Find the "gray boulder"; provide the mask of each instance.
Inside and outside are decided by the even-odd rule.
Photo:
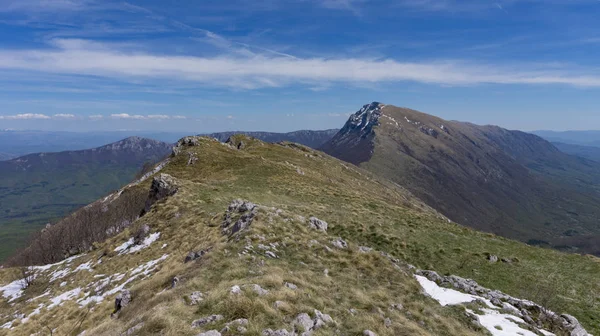
[[[327,232],[328,224],[328,223],[315,217],[310,217],[309,220],[309,227],[313,229],[325,232]]]
[[[198,291],[191,293],[189,297],[190,301],[190,305],[196,305],[200,303],[200,302],[204,300],[204,294]]]
[[[211,250],[210,248],[205,250],[195,251],[189,252],[184,260],[184,263],[187,263],[195,260],[200,258],[210,251]]]
[[[201,327],[205,325],[209,324],[222,320],[224,317],[221,315],[211,315],[199,319],[192,322],[192,327],[195,328]]]
[[[124,308],[130,304],[132,299],[132,295],[130,291],[126,289],[124,289],[116,296],[115,301],[115,308],[113,314],[119,312]]]
[[[223,220],[221,226],[223,235],[233,235],[238,232],[244,230],[249,227],[257,214],[258,206],[251,202],[237,199],[233,201],[229,206],[226,212]],[[240,215],[241,214],[234,224],[233,220],[234,216]]]
[[[570,332],[569,336],[588,336],[590,335],[581,325],[576,318],[570,315],[566,314],[562,314],[561,316],[563,327]]]
[[[133,238],[134,238],[134,243],[135,245],[139,245],[142,244],[143,240],[147,237],[150,231],[150,227],[146,224],[144,224],[136,233]]]
[[[292,283],[286,282],[285,284],[285,288],[286,287],[290,289],[295,290],[298,288],[297,285],[296,285]]]
[[[152,205],[161,200],[168,197],[176,194],[178,190],[178,186],[175,179],[171,176],[163,173],[158,176],[154,177],[146,203],[142,215],[150,211]]]
[[[227,323],[223,329],[222,328],[221,333],[224,333],[231,332],[235,329],[238,333],[244,333],[247,331],[246,327],[248,324],[248,320],[246,319],[238,319]]]
[[[309,315],[305,313],[301,313],[294,319],[293,324],[297,332],[303,332],[310,331],[313,329],[314,323],[310,316]]]
[[[332,241],[332,245],[340,249],[346,249],[348,246],[347,242],[345,241],[340,237],[338,237],[338,238]]]
[[[488,259],[490,263],[494,263],[498,262],[499,258],[497,256],[493,255],[490,255],[486,258]]]
[[[364,330],[363,333],[364,336],[377,336],[377,334],[369,330]]]
[[[216,330],[209,330],[211,331],[204,332],[197,335],[195,336],[221,336],[222,334]]]

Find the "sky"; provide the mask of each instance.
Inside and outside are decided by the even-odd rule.
[[[420,110],[443,118],[524,130],[569,130],[600,129],[600,0],[589,0],[246,0],[194,1],[172,0],[0,0],[0,129],[26,129],[71,131],[138,130],[199,133],[230,130],[290,131],[300,129],[340,128],[352,112],[373,101]]]

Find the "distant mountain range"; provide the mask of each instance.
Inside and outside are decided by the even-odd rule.
[[[530,132],[552,142],[588,146],[600,147],[600,131],[595,130],[583,131],[546,131],[542,130]]]
[[[577,156],[598,162],[600,162],[600,147],[592,146],[587,146],[572,144],[557,142],[552,142],[553,145],[561,151],[565,153]]]
[[[206,136],[213,137],[221,141],[225,141],[234,134],[244,134],[263,141],[273,143],[285,141],[299,143],[312,148],[318,148],[331,139],[339,130],[337,129],[330,129],[326,130],[317,131],[307,130],[303,130],[286,133],[262,132],[246,132],[242,131],[238,132],[225,132],[206,134]]]
[[[538,136],[518,131],[511,131],[494,126],[480,126],[468,123],[448,121],[410,109],[375,103],[371,103],[355,113],[335,136],[321,148],[325,152],[378,174],[407,188],[429,205],[461,224],[538,245],[552,246],[599,254],[600,248],[589,243],[591,237],[600,237],[598,221],[600,214],[600,163],[566,154]],[[569,237],[569,243],[565,245],[565,237]]]
[[[128,137],[135,136],[171,143],[175,143],[179,138],[190,134],[184,133],[154,132],[122,131],[104,132],[72,132],[50,131],[22,131],[0,130],[0,161],[35,153],[69,151],[89,149],[102,146],[111,143],[116,142]]]
[[[23,243],[28,233],[83,206],[131,181],[146,162],[155,163],[171,153],[172,144],[136,137],[130,138],[97,148],[87,150],[32,154],[9,160],[0,162],[0,236],[0,260]]]

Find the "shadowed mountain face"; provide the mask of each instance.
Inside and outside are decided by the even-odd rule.
[[[562,153],[550,143],[535,135],[517,131],[511,131],[494,126],[484,126],[445,120],[413,110],[373,102],[351,116],[344,128],[322,147],[325,152],[374,172],[406,187],[430,205],[458,223],[534,244],[552,245],[567,249],[579,248],[580,251],[600,253],[586,242],[591,236],[600,233],[597,219],[600,214],[600,163]],[[579,237],[582,243],[574,243],[573,236]],[[564,244],[566,234],[571,236],[568,244]]]
[[[0,249],[0,259],[4,258],[27,238],[28,233],[47,223],[63,216],[77,208],[83,206],[130,181],[146,162],[155,163],[170,153],[172,145],[144,138],[132,137],[121,141],[97,148],[87,150],[32,154],[6,161],[0,162],[0,238],[3,243]]]
[[[286,133],[260,132],[223,132],[208,134],[207,136],[215,138],[222,142],[224,142],[232,136],[236,134],[244,134],[263,141],[274,143],[285,141],[298,143],[313,148],[318,148],[331,139],[338,131],[338,129],[331,129],[319,131],[303,130]]]

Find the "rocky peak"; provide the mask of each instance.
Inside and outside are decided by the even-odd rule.
[[[360,130],[364,130],[373,125],[377,124],[381,115],[381,110],[385,105],[378,102],[372,102],[372,103],[364,105],[361,109],[349,117],[348,124],[354,128],[359,128]]]

